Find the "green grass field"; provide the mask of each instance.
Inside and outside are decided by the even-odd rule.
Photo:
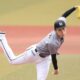
[[[51,65],[49,74],[47,80],[80,80],[80,54],[73,54],[75,55],[71,54],[72,55],[62,54],[64,55],[59,55],[58,57],[59,71],[60,69],[59,75],[56,75],[56,76],[52,74],[53,70],[53,69],[52,65]],[[12,65],[8,63],[6,59],[3,55],[4,54],[0,54],[0,80],[36,80],[36,69],[34,64],[30,64],[20,65]]]
[[[59,17],[67,10],[72,7],[76,5],[80,5],[80,1],[78,0],[0,0],[0,25],[53,25],[54,21]],[[79,25],[80,21],[80,19],[79,21],[76,17],[76,12],[74,12],[71,16],[67,18],[67,20],[69,25]]]

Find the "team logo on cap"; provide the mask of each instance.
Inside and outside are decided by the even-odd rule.
[[[60,24],[58,25],[63,26],[63,23],[61,22],[58,23]]]

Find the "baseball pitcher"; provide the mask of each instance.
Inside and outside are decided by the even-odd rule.
[[[58,74],[59,72],[59,70],[56,56],[59,54],[58,51],[58,50],[64,41],[64,37],[66,30],[66,19],[71,13],[77,9],[77,7],[74,7],[70,9],[63,14],[62,15],[60,18],[55,21],[54,26],[54,31],[51,31],[46,37],[36,44],[33,45],[28,48],[21,54],[17,56],[16,57],[9,45],[5,36],[5,33],[1,32],[0,35],[0,45],[4,52],[4,55],[6,55],[6,57],[10,63],[11,64],[19,64],[34,63],[36,65],[37,75],[37,80],[46,80],[47,78],[48,73],[49,71],[50,63],[52,62],[54,70],[54,74]]]

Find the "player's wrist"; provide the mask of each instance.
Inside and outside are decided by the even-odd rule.
[[[78,8],[80,7],[80,6],[77,5],[73,7]]]
[[[55,69],[54,71],[54,75],[60,74],[59,73],[59,69]]]
[[[54,65],[54,70],[58,70],[58,65],[56,65],[55,67]]]
[[[56,70],[54,71],[59,70],[58,67],[53,70]]]

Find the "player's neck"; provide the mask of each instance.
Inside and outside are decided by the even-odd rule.
[[[56,37],[59,39],[63,39],[64,37],[65,36],[60,36],[55,32],[56,33]]]

